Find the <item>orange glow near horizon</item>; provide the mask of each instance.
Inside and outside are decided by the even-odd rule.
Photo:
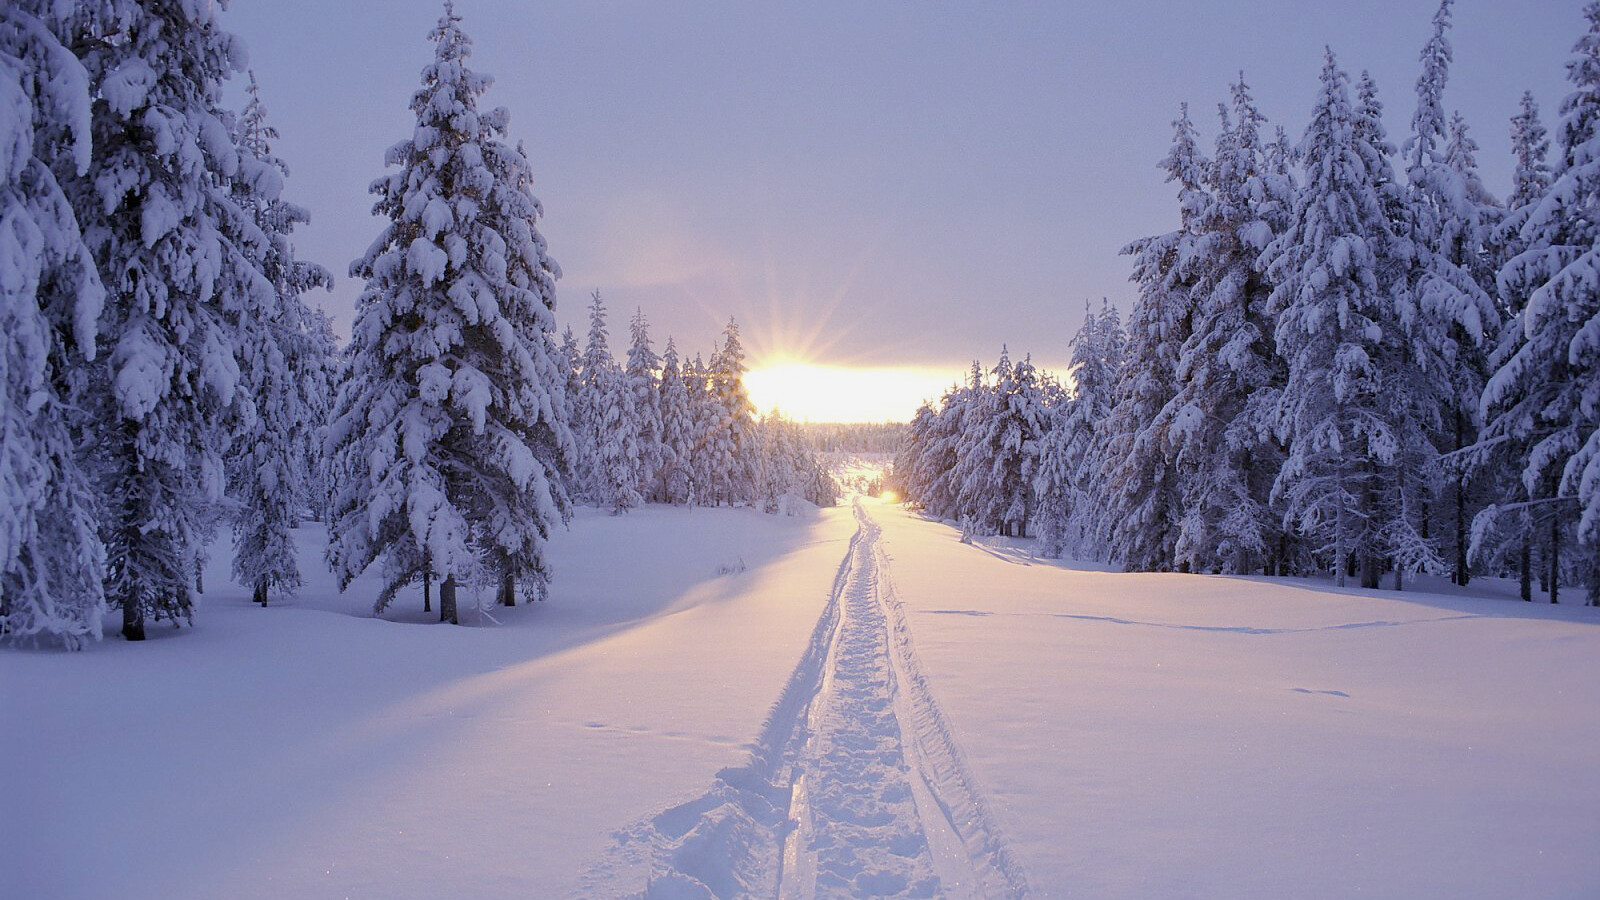
[[[959,377],[959,373],[946,369],[829,366],[794,362],[782,362],[753,369],[745,374],[744,383],[752,401],[760,412],[766,413],[776,409],[790,419],[808,422],[908,422],[922,402],[937,398]]]

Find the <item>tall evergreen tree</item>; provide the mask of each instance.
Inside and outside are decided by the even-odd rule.
[[[140,641],[148,618],[190,621],[196,596],[199,561],[223,492],[224,415],[239,393],[240,374],[234,354],[239,322],[273,305],[273,288],[253,260],[267,238],[238,204],[239,155],[220,103],[222,81],[238,70],[245,49],[216,20],[216,7],[177,0],[90,0],[73,16],[72,48],[89,74],[93,96],[91,163],[81,176],[65,159],[55,172],[69,195],[108,292],[100,324],[102,360],[85,403],[89,430],[84,446],[96,469],[105,499],[99,526],[107,551],[107,600],[123,611],[123,636]]]
[[[631,342],[623,375],[629,427],[632,431],[634,448],[630,476],[631,490],[643,500],[650,494],[664,463],[662,408],[658,379],[661,361],[653,350],[647,322],[641,309],[637,311],[630,323]]]
[[[1207,162],[1199,149],[1197,136],[1185,105],[1174,125],[1174,142],[1161,167],[1179,188],[1180,227],[1177,231],[1136,241],[1121,251],[1136,258],[1132,278],[1139,286],[1139,295],[1129,319],[1126,358],[1109,427],[1107,492],[1103,523],[1109,552],[1129,570],[1170,570],[1176,566],[1177,525],[1184,519],[1183,499],[1166,419],[1160,413],[1177,394],[1176,378],[1181,349],[1193,333],[1194,246],[1199,217],[1210,202],[1205,190]]]
[[[102,635],[104,548],[96,531],[95,493],[74,452],[72,405],[79,399],[85,369],[96,355],[97,324],[106,295],[71,206],[48,167],[55,160],[78,176],[91,168],[91,101],[87,74],[61,40],[64,24],[53,2],[17,0],[0,9],[0,494],[7,498],[0,506],[0,635],[18,638],[45,635],[73,648]]]
[[[636,457],[633,434],[628,415],[628,386],[610,350],[605,308],[599,290],[592,293],[589,330],[582,363],[582,424],[583,430],[581,476],[587,499],[598,506],[609,507],[614,514],[642,503],[633,474],[633,464]]]
[[[300,389],[306,403],[310,426],[305,433],[305,441],[299,452],[306,474],[304,503],[316,521],[328,522],[333,492],[337,479],[332,476],[330,461],[324,450],[328,428],[331,423],[338,391],[345,377],[345,354],[338,341],[331,317],[321,307],[310,309],[307,317],[306,338],[310,348]]]
[[[1105,549],[1098,543],[1096,527],[1099,500],[1102,496],[1101,475],[1107,464],[1104,457],[1115,386],[1120,378],[1125,337],[1117,310],[1106,300],[1098,314],[1086,309],[1084,323],[1071,341],[1071,396],[1053,406],[1051,424],[1042,440],[1035,490],[1040,504],[1038,533],[1041,555],[1055,557],[1070,553],[1081,558],[1101,558]]]
[[[381,610],[405,584],[439,577],[441,619],[456,621],[456,587],[464,581],[496,586],[502,603],[513,603],[517,584],[525,582],[541,593],[550,576],[547,542],[550,529],[570,515],[565,480],[573,445],[564,415],[563,374],[553,352],[555,281],[559,273],[534,225],[543,210],[530,192],[531,176],[525,153],[504,143],[509,114],[502,108],[480,112],[476,103],[492,81],[465,66],[472,45],[449,1],[430,37],[436,49],[410,105],[418,120],[414,136],[390,149],[386,159],[399,170],[374,181],[375,211],[390,220],[366,256],[352,265],[352,276],[366,278],[353,333],[353,367],[330,438],[357,475],[340,495],[329,555],[343,586],[380,557],[384,562],[384,588],[376,604]]]
[[[1280,398],[1280,428],[1290,450],[1273,491],[1285,505],[1286,522],[1317,542],[1317,550],[1344,583],[1347,557],[1361,561],[1364,584],[1374,585],[1389,547],[1383,538],[1385,477],[1405,436],[1395,434],[1385,410],[1384,329],[1395,325],[1390,296],[1394,274],[1395,239],[1381,189],[1388,167],[1382,146],[1372,140],[1375,123],[1350,105],[1348,79],[1329,50],[1321,77],[1322,89],[1300,149],[1306,178],[1287,229],[1266,251],[1267,274],[1275,283],[1273,305],[1280,310],[1275,335],[1278,351],[1288,361],[1287,381]]]
[[[1286,224],[1288,199],[1269,190],[1266,153],[1259,136],[1264,121],[1242,79],[1232,89],[1232,105],[1220,108],[1222,123],[1215,154],[1206,170],[1205,202],[1193,221],[1192,329],[1176,360],[1174,396],[1158,414],[1157,425],[1169,434],[1184,501],[1173,553],[1190,568],[1242,572],[1264,567],[1279,545],[1281,515],[1270,504],[1270,484],[1282,460],[1281,446],[1260,420],[1258,408],[1265,395],[1280,388],[1285,374],[1272,342],[1275,322],[1270,310],[1271,285],[1257,263],[1261,253]]]
[[[1543,198],[1514,212],[1512,218],[1522,250],[1500,270],[1499,285],[1508,298],[1527,297],[1520,318],[1524,341],[1488,381],[1481,403],[1492,419],[1490,433],[1527,445],[1520,458],[1523,489],[1544,520],[1547,575],[1552,603],[1556,601],[1564,569],[1580,571],[1589,584],[1589,603],[1600,603],[1600,370],[1600,295],[1593,286],[1600,281],[1600,138],[1600,2],[1585,8],[1589,29],[1576,45],[1567,75],[1574,88],[1563,103],[1554,178]]]
[[[738,324],[731,318],[724,330],[721,344],[713,355],[707,375],[707,386],[714,423],[706,436],[703,447],[709,467],[708,498],[716,505],[752,500],[755,495],[755,411],[742,380],[746,370]]]
[[[1472,143],[1459,116],[1447,123],[1442,104],[1452,53],[1447,35],[1452,0],[1443,0],[1433,20],[1434,32],[1421,53],[1423,68],[1416,85],[1418,105],[1405,146],[1408,185],[1402,230],[1409,244],[1410,257],[1400,309],[1409,344],[1405,350],[1423,378],[1413,389],[1419,403],[1437,407],[1427,417],[1438,419],[1436,445],[1458,452],[1477,440],[1476,400],[1487,376],[1488,349],[1500,325],[1498,311],[1489,291],[1491,272],[1485,248],[1495,205],[1478,179]],[[1470,486],[1459,453],[1454,453],[1448,475],[1442,532],[1456,583],[1468,581],[1467,527]]]
[[[256,262],[273,287],[273,302],[254,316],[239,316],[239,358],[244,396],[236,407],[254,414],[237,416],[229,456],[229,493],[236,498],[234,578],[252,588],[254,601],[266,605],[270,591],[292,595],[301,582],[291,535],[299,523],[300,505],[306,496],[308,434],[317,428],[311,391],[325,388],[326,345],[308,330],[310,315],[301,295],[313,287],[331,287],[332,277],[322,267],[296,259],[289,237],[295,225],[309,221],[309,213],[279,197],[288,169],[272,152],[270,142],[278,136],[267,120],[254,72],[250,72],[247,103],[236,130],[242,158],[234,192],[267,241],[256,250]]]
[[[690,503],[693,496],[692,475],[692,456],[694,451],[695,431],[693,407],[674,341],[670,337],[663,355],[659,389],[662,429],[661,433],[662,465],[657,482],[657,496],[661,501],[674,504]]]
[[[1470,456],[1475,476],[1497,500],[1478,512],[1473,521],[1472,553],[1474,558],[1505,562],[1512,556],[1519,571],[1522,600],[1531,601],[1534,548],[1550,549],[1543,537],[1551,532],[1543,526],[1552,510],[1539,501],[1546,495],[1524,491],[1521,473],[1537,433],[1538,408],[1529,393],[1543,389],[1542,379],[1518,378],[1514,383],[1500,382],[1493,405],[1480,403],[1478,412],[1484,423],[1477,452]],[[1549,140],[1531,91],[1523,93],[1518,114],[1511,119],[1512,152],[1514,163],[1512,189],[1505,206],[1505,214],[1494,230],[1491,241],[1496,271],[1521,253],[1543,244],[1540,234],[1525,241],[1520,230],[1550,188]],[[1497,276],[1495,296],[1504,324],[1488,362],[1491,374],[1504,368],[1527,342],[1522,318],[1529,286],[1520,279],[1500,280]]]

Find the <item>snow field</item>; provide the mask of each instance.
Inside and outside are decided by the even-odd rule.
[[[34,774],[9,788],[0,813],[0,895],[23,898],[379,898],[564,896],[623,824],[700,792],[710,772],[741,762],[807,642],[855,525],[845,508],[786,518],[745,510],[644,508],[616,518],[582,509],[571,530],[553,538],[558,577],[549,602],[493,612],[499,627],[424,627],[417,591],[402,593],[385,621],[366,618],[378,579],[363,579],[340,597],[319,560],[323,538],[316,527],[298,533],[306,586],[299,604],[262,610],[226,578],[226,553],[217,553],[206,581],[212,589],[192,631],[156,627],[143,647],[109,639],[79,654],[9,649],[0,655],[0,683],[25,686],[0,692],[0,766]],[[743,559],[743,572],[717,576]]]
[[[1307,581],[1105,573],[1030,560],[1020,540],[961,545],[957,530],[866,499],[857,518],[841,507],[800,519],[740,510],[645,507],[615,518],[586,509],[551,548],[559,570],[550,601],[517,609],[489,608],[495,627],[424,627],[415,592],[402,595],[383,622],[367,615],[376,577],[338,596],[319,563],[320,529],[298,532],[305,599],[262,610],[226,578],[225,553],[206,574],[211,591],[192,631],[156,627],[142,646],[109,639],[77,654],[10,648],[0,658],[0,766],[15,774],[0,805],[0,896],[34,898],[646,897],[975,897],[1414,898],[1587,897],[1599,889],[1600,779],[1589,758],[1600,737],[1600,688],[1586,675],[1600,650],[1600,616],[1593,610],[1439,594],[1342,591]]]
[[[1600,836],[1600,778],[1588,758],[1600,734],[1600,687],[1584,674],[1600,647],[1600,619],[1593,610],[1439,594],[1347,591],[1305,581],[1076,571],[998,548],[961,545],[954,530],[898,510],[874,508],[919,660],[990,807],[1037,896],[1250,898],[1591,896],[1600,886],[1594,843]]]

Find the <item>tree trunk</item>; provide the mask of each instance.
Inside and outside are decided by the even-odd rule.
[[[1379,587],[1380,567],[1378,558],[1371,555],[1364,555],[1361,560],[1361,588],[1374,589]]]
[[[516,606],[516,583],[513,574],[505,571],[502,575],[499,600],[500,604],[509,607]]]
[[[431,612],[431,565],[425,562],[423,571],[424,605],[423,612]]]
[[[265,607],[268,601],[267,586],[266,578],[262,578],[256,583],[253,594],[253,602],[257,603]]]
[[[445,578],[441,584],[439,593],[440,621],[452,624],[459,624],[457,613],[457,600],[456,593],[457,583],[453,574]]]
[[[136,602],[131,598],[125,598],[123,606],[123,619],[122,636],[129,641],[142,641],[146,639],[144,618]]]
[[[1531,542],[1526,537],[1522,544],[1520,554],[1520,596],[1523,601],[1531,602],[1532,593],[1531,588]]]
[[[1398,591],[1403,591],[1403,567],[1397,564],[1393,568],[1393,590]]]
[[[1558,603],[1559,583],[1560,538],[1559,527],[1559,516],[1552,516],[1550,528],[1550,540],[1548,550],[1549,574],[1548,579],[1549,601],[1552,605]]]

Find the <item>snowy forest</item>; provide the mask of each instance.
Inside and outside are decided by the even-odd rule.
[[[604,304],[595,292],[586,343],[555,332],[555,282],[561,273],[536,225],[543,214],[524,149],[507,143],[508,111],[477,106],[492,79],[467,67],[471,45],[450,2],[430,37],[436,50],[411,101],[417,127],[385,157],[391,172],[371,183],[375,213],[388,222],[349,274],[365,282],[349,344],[339,348],[329,318],[308,299],[333,279],[327,268],[296,257],[291,234],[310,212],[284,199],[287,174],[252,72],[243,110],[223,106],[223,83],[243,70],[244,44],[221,28],[209,1],[17,0],[0,8],[0,340],[4,340],[0,529],[0,635],[77,645],[100,636],[105,611],[121,610],[123,637],[142,640],[147,621],[190,622],[217,534],[232,531],[234,576],[262,603],[293,594],[302,579],[289,537],[306,515],[330,524],[327,560],[344,585],[373,565],[383,572],[380,610],[404,587],[420,585],[426,605],[436,584],[441,619],[454,621],[457,584],[493,585],[500,603],[542,597],[552,571],[544,546],[580,502],[621,513],[642,503],[754,505],[780,513],[797,497],[832,505],[838,491],[796,426],[773,414],[759,419],[743,388],[744,354],[732,320],[707,359],[681,357],[671,338],[658,356],[642,311],[632,318],[625,362],[611,354]]]
[[[1139,293],[1126,322],[1110,303],[1090,312],[1072,341],[1070,371],[1060,379],[1003,355],[919,411],[895,463],[896,488],[936,517],[959,522],[968,533],[1036,535],[1043,555],[1110,560],[1131,571],[1332,575],[1401,589],[1411,573],[1447,574],[1460,586],[1478,574],[1518,576],[1524,601],[1538,588],[1554,604],[1565,585],[1583,585],[1589,605],[1600,604],[1600,277],[1595,207],[1600,200],[1600,4],[1591,4],[1567,71],[1571,87],[1551,137],[1530,93],[1509,121],[1514,181],[1501,201],[1478,176],[1479,145],[1460,114],[1446,114],[1452,0],[1443,0],[1420,58],[1415,115],[1398,146],[1388,138],[1378,88],[1368,75],[1352,79],[1328,49],[1309,123],[1298,142],[1268,124],[1243,77],[1229,88],[1209,154],[1185,105],[1161,167],[1177,190],[1178,228],[1127,244]]]

